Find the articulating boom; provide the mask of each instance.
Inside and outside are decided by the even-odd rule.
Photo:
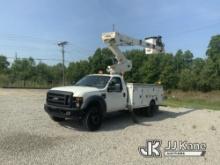
[[[119,63],[109,66],[108,65],[107,71],[111,73],[109,74],[122,74],[122,75],[126,72],[131,70],[132,68],[132,62],[126,58],[119,48],[119,46],[141,46],[145,48],[145,54],[152,54],[157,53],[164,52],[164,45],[161,40],[161,36],[144,38],[146,39],[144,40],[138,40],[121,34],[117,32],[110,32],[106,33],[103,33],[102,35],[102,39],[104,43],[108,45],[108,48],[112,51],[116,58],[118,62]]]

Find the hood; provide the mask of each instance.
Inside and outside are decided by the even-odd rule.
[[[57,87],[50,89],[53,90],[64,91],[69,92],[73,92],[73,96],[81,96],[86,93],[91,92],[101,91],[100,90],[100,89],[94,87],[78,86],[66,86],[62,87]]]

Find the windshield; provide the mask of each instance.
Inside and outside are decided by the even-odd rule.
[[[100,89],[105,87],[108,82],[110,78],[110,76],[103,76],[91,75],[93,76],[89,75],[91,76],[86,76],[78,81],[75,85],[76,86],[88,86],[93,87],[100,88]]]

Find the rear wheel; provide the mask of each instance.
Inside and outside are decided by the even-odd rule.
[[[83,120],[83,124],[86,129],[90,131],[94,131],[98,130],[101,126],[102,122],[102,114],[98,108],[96,107],[91,107],[86,114]]]
[[[60,122],[65,120],[65,118],[62,118],[51,116],[51,119],[56,122]]]
[[[157,107],[154,100],[153,99],[150,103],[149,108],[148,106],[146,114],[149,118],[150,117],[154,116],[155,112],[156,114],[157,108]]]

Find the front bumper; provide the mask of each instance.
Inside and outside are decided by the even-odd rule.
[[[83,116],[84,115],[84,111],[82,109],[76,108],[71,108],[59,107],[51,105],[45,104],[44,103],[44,108],[47,113],[51,116],[53,117],[66,118],[79,118]]]

